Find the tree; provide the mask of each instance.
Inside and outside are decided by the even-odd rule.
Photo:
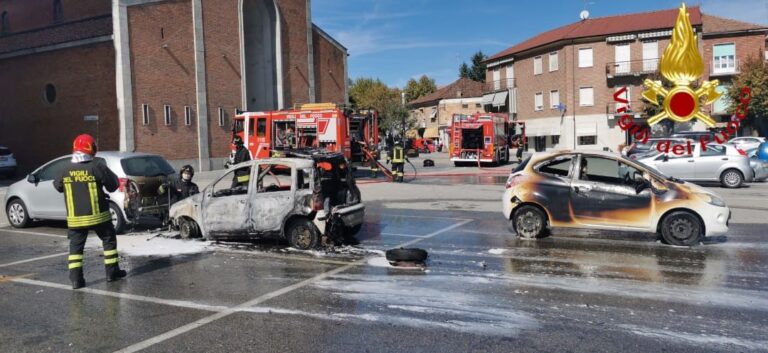
[[[470,68],[466,63],[462,63],[459,69],[459,76],[462,78],[468,78],[480,82],[484,82],[486,77],[486,65],[482,62],[487,59],[487,56],[480,51],[478,51],[471,57],[472,65]]]
[[[768,93],[768,65],[758,57],[750,56],[740,67],[741,73],[734,78],[732,85],[728,90],[729,114],[735,114],[735,110],[740,106],[741,102],[740,95],[743,88],[747,87],[750,89],[752,97],[747,107],[747,111],[746,118],[741,122],[741,126],[748,125],[758,130],[760,136],[768,136],[768,130]]]
[[[359,108],[372,108],[377,110],[380,118],[379,127],[380,132],[385,132],[392,129],[401,130],[403,119],[406,119],[406,130],[414,123],[408,119],[408,112],[401,102],[401,90],[396,88],[390,88],[379,79],[369,78],[357,78],[350,87],[349,91],[350,97],[350,101]]]
[[[423,74],[418,81],[412,78],[407,82],[405,90],[405,98],[406,102],[410,102],[414,100],[434,92],[436,91],[437,87],[435,83],[435,80],[430,78]]]

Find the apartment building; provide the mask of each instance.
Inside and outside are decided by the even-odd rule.
[[[483,83],[464,78],[460,78],[452,83],[442,87],[432,93],[411,101],[407,105],[411,118],[415,120],[419,129],[423,129],[423,138],[437,138],[443,141],[449,141],[448,132],[453,114],[472,114],[484,111],[482,101]]]
[[[486,62],[487,68],[483,99],[485,110],[508,112],[514,119],[525,122],[529,148],[539,151],[556,148],[605,149],[617,150],[618,146],[631,141],[631,137],[618,126],[618,116],[615,112],[622,105],[614,102],[614,93],[623,87],[627,88],[622,98],[629,101],[629,109],[637,125],[644,126],[648,117],[643,112],[644,103],[641,99],[643,79],[658,77],[659,60],[668,43],[679,9],[587,19],[545,32],[491,56]],[[734,76],[740,73],[740,64],[750,56],[765,59],[767,27],[704,14],[699,7],[690,7],[687,12],[698,39],[699,50],[704,60],[705,68],[702,80],[719,79],[718,91],[725,92]],[[729,120],[727,100],[723,99],[702,108],[723,126]],[[663,135],[674,131],[707,129],[702,123],[670,125],[658,124],[653,127],[654,134]]]

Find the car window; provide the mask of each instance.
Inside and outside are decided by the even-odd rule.
[[[237,195],[247,194],[249,181],[250,167],[243,167],[232,170],[227,173],[218,181],[212,186],[212,197],[223,197]]]
[[[725,155],[727,149],[723,146],[715,146],[709,145],[711,146],[707,146],[706,150],[702,150],[701,152],[701,156],[703,157],[712,156],[720,156]]]
[[[44,167],[36,173],[36,175],[40,181],[53,180],[61,175],[66,167],[71,163],[71,157],[66,157],[54,161]]]
[[[630,186],[634,185],[634,181],[633,177],[635,172],[643,173],[637,169],[618,160],[600,157],[586,157],[582,159],[580,168],[579,179],[604,183],[615,185],[625,185]]]
[[[537,171],[541,173],[555,176],[568,177],[573,158],[573,156],[567,156],[565,157],[558,157],[546,162],[545,162],[538,167]]]
[[[259,193],[263,193],[283,191],[290,191],[292,188],[292,169],[290,166],[278,164],[259,165],[259,173],[257,181],[257,188]]]
[[[121,160],[121,166],[126,175],[131,176],[153,176],[170,175],[175,173],[174,170],[166,160],[159,156],[139,156],[135,157],[125,158]]]
[[[311,167],[306,169],[302,169],[297,175],[297,189],[310,189],[311,187],[310,183],[312,179],[312,171]]]

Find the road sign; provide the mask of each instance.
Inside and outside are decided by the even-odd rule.
[[[84,121],[98,121],[99,119],[98,115],[86,115],[82,118],[84,118]]]

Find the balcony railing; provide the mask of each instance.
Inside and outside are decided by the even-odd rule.
[[[483,93],[499,91],[508,89],[516,87],[516,83],[514,78],[510,78],[508,79],[504,79],[484,82]]]
[[[637,76],[651,74],[658,71],[659,59],[644,59],[642,60],[637,60],[617,62],[611,62],[606,65],[606,74],[608,78],[611,78],[625,76]]]
[[[630,100],[629,103],[610,102],[606,106],[606,114],[610,116],[611,115],[617,116],[620,115],[628,114],[633,116],[637,114],[643,115],[644,102],[639,100]],[[621,113],[617,113],[617,110],[628,105],[628,110]]]
[[[719,76],[736,75],[740,73],[740,64],[738,59],[722,57],[721,58],[713,59],[712,63],[711,68],[710,76]]]

